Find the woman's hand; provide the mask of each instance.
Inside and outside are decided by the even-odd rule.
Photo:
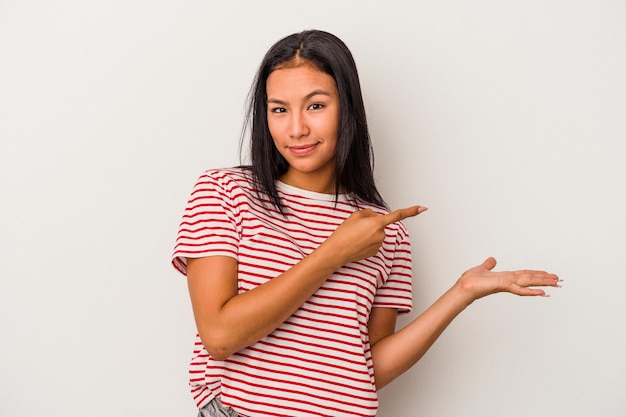
[[[457,283],[470,299],[470,302],[488,295],[500,292],[507,292],[521,296],[548,296],[543,289],[533,287],[560,287],[559,282],[562,282],[557,275],[543,271],[533,270],[525,270],[494,272],[493,269],[496,265],[496,261],[493,257],[489,257],[481,265],[470,269],[464,273],[459,279]]]
[[[493,293],[506,292],[522,296],[546,296],[543,289],[532,287],[559,287],[560,280],[556,275],[543,271],[527,270],[494,272],[493,269],[496,265],[496,260],[490,257],[480,265],[466,271],[453,286],[420,315],[401,330],[380,339],[372,348],[372,354],[377,389],[381,388],[411,367],[422,357],[453,319],[475,300]]]
[[[347,263],[361,260],[374,255],[377,253],[385,237],[385,227],[390,224],[400,221],[406,218],[415,216],[427,210],[427,207],[421,206],[414,206],[406,208],[399,209],[384,215],[378,214],[368,209],[356,211],[349,216],[332,234],[324,244],[330,246],[333,252],[341,258],[340,265]]]

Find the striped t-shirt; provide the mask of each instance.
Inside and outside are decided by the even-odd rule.
[[[232,407],[241,415],[253,417],[284,416],[375,416],[378,406],[367,326],[371,307],[397,308],[401,314],[409,312],[412,306],[411,265],[411,251],[407,229],[399,222],[387,226],[385,240],[376,256],[344,265],[339,269],[289,318],[269,335],[222,361],[214,360],[207,352],[197,335],[190,370],[190,385],[195,402],[200,408],[218,395],[224,405]],[[260,199],[250,183],[250,172],[243,168],[208,170],[199,179],[193,190],[181,223],[173,256],[173,264],[181,273],[186,274],[186,258],[222,255],[235,258],[238,262],[238,292],[243,293],[281,274],[313,251],[355,210],[368,208],[378,213],[387,213],[384,209],[346,195],[340,195],[337,203],[334,196],[300,189],[278,182],[277,188],[287,216],[280,214],[266,197]]]

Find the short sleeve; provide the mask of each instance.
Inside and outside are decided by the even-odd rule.
[[[407,314],[411,312],[412,308],[412,265],[411,246],[409,236],[404,226],[401,223],[396,236],[396,242],[389,277],[385,281],[377,290],[374,300],[373,307],[379,307],[394,308],[399,310],[399,314]]]
[[[229,256],[237,259],[240,236],[237,225],[241,223],[237,221],[238,214],[231,197],[236,183],[217,171],[208,171],[199,178],[194,187],[184,212],[179,228],[172,258],[172,265],[180,272],[186,275],[186,258],[197,258],[209,256]]]

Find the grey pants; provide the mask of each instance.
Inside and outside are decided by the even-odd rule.
[[[219,398],[214,398],[212,401],[200,409],[199,410],[198,417],[240,417],[232,408],[228,407],[228,408],[224,407]]]

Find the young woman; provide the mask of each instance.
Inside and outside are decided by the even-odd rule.
[[[198,334],[190,371],[191,391],[202,416],[375,416],[378,406],[377,391],[417,362],[451,321],[475,300],[492,293],[505,292],[526,296],[546,295],[538,286],[559,286],[557,275],[535,270],[493,272],[496,262],[492,257],[464,273],[444,295],[406,327],[396,332],[396,316],[411,311],[411,254],[409,236],[402,220],[427,210],[421,205],[388,212],[373,180],[371,146],[356,66],[348,49],[339,38],[322,31],[304,31],[279,40],[265,55],[253,86],[250,109],[251,166],[209,170],[200,177],[192,193],[181,223],[172,263],[187,278]]]

